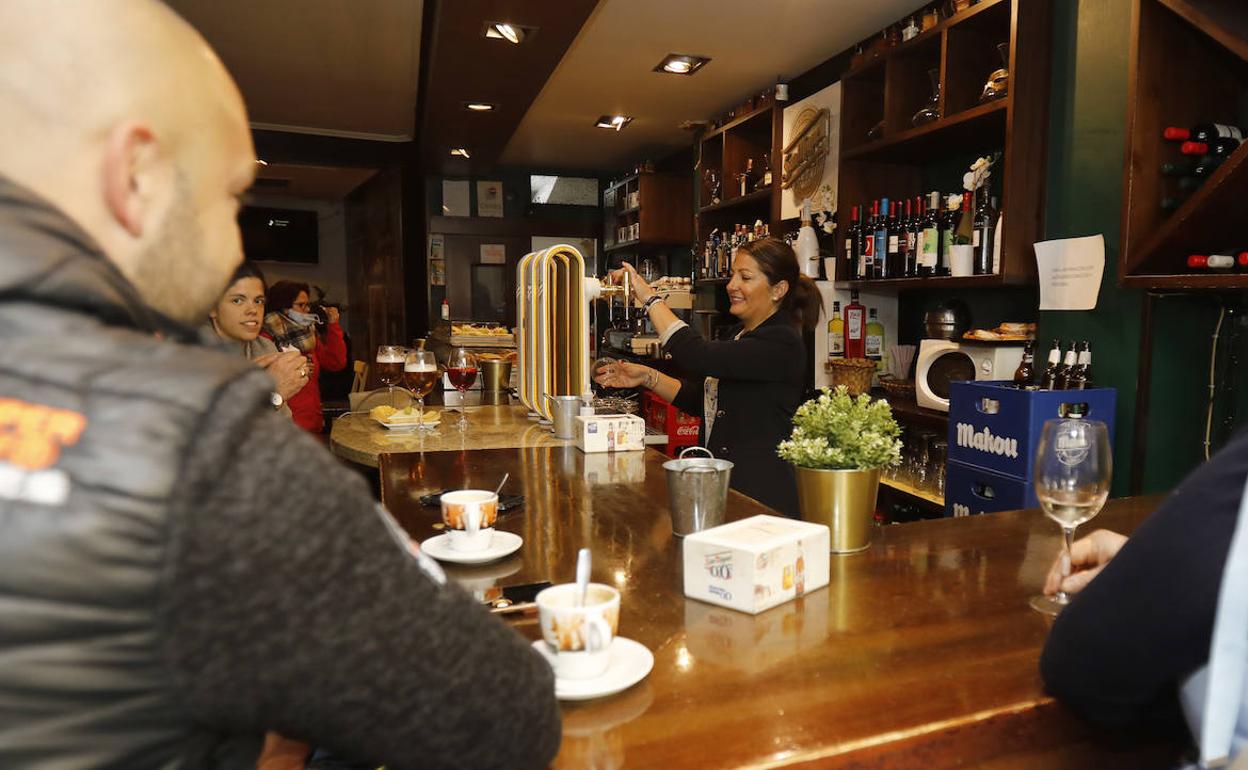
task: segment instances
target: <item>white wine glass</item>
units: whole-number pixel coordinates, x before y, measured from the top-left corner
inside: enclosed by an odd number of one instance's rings
[[[1112,456],[1106,423],[1073,417],[1072,419],[1049,419],[1044,425],[1036,454],[1033,481],[1036,495],[1044,513],[1062,527],[1064,538],[1061,560],[1063,576],[1069,575],[1071,567],[1071,550],[1075,529],[1098,514],[1108,497],[1112,472]],[[1038,595],[1031,598],[1030,604],[1033,609],[1052,616],[1060,613],[1070,600],[1066,592],[1060,590],[1053,596]]]
[[[378,349],[375,360],[378,380],[384,385],[388,387],[389,393],[390,406],[394,408],[394,388],[403,378],[405,351],[402,346],[392,345],[381,345]]]
[[[417,401],[419,419],[418,430],[433,430],[432,426],[426,426],[423,420],[424,399],[432,389],[439,376],[439,371],[434,355],[431,351],[411,349],[406,354],[403,374],[405,384]]]

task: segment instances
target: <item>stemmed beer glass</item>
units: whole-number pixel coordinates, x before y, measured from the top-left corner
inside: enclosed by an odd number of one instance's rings
[[[1034,489],[1044,513],[1063,527],[1064,549],[1062,554],[1063,574],[1069,574],[1073,538],[1076,527],[1097,515],[1108,498],[1112,473],[1111,447],[1105,423],[1081,418],[1048,420],[1044,425],[1036,455],[1034,470]],[[1057,615],[1070,601],[1067,593],[1060,591],[1054,596],[1034,595],[1030,600],[1030,606],[1041,613]]]
[[[478,362],[475,356],[463,348],[453,348],[447,363],[447,375],[450,382],[459,392],[461,396],[459,430],[466,430],[467,424],[465,409],[465,392],[474,383],[478,373]]]
[[[431,391],[439,376],[438,367],[432,351],[424,350],[409,350],[406,355],[403,374],[406,386],[417,400],[420,430],[433,430],[432,426],[426,426],[423,421],[423,404],[425,396]]]
[[[377,376],[379,381],[388,387],[389,393],[390,406],[394,408],[394,388],[403,379],[404,361],[404,347],[393,345],[381,345],[378,349],[375,360],[377,368]]]

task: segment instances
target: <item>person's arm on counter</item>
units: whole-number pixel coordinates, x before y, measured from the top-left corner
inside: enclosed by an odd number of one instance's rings
[[[545,768],[559,748],[560,719],[550,666],[522,638],[451,583],[428,557],[413,555],[407,537],[371,497],[360,477],[342,466],[310,438],[262,404],[246,406],[247,397],[226,388],[183,464],[189,504],[171,520],[171,548],[160,608],[167,632],[166,660],[191,714],[201,724],[235,732],[272,730],[346,756],[395,768]]]
[[[1045,590],[1053,593],[1059,584],[1069,592],[1079,592],[1056,619],[1040,661],[1041,674],[1049,691],[1083,716],[1103,725],[1120,726],[1176,715],[1178,685],[1207,661],[1224,565],[1248,474],[1248,433],[1232,441],[1210,461],[1190,474],[1125,543],[1097,532],[1076,544],[1075,574],[1060,580],[1052,574]],[[1096,569],[1100,572],[1091,580],[1083,572]]]

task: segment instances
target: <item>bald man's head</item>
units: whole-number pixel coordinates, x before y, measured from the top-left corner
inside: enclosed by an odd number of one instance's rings
[[[199,34],[159,0],[1,0],[0,15],[0,174],[45,196],[85,229],[156,310],[188,322],[202,319],[241,259],[241,242],[235,219],[239,198],[254,176],[254,154],[242,97],[222,64]]]

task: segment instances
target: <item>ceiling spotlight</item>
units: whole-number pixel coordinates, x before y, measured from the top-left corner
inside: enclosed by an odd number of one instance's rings
[[[711,60],[707,57],[670,53],[662,61],[654,67],[652,71],[684,75],[691,75]]]
[[[518,44],[529,38],[536,32],[537,28],[524,26],[503,22],[486,22],[483,32],[485,38],[505,40],[513,44]]]
[[[464,102],[463,107],[469,111],[478,112],[489,112],[493,111],[498,107],[495,104],[482,102]]]
[[[618,131],[632,122],[633,118],[631,116],[619,115],[604,115],[597,119],[595,124],[597,128],[612,129]]]
[[[465,159],[470,159],[471,156],[469,150],[465,148],[454,148],[450,150],[450,156],[456,156],[461,157]]]

